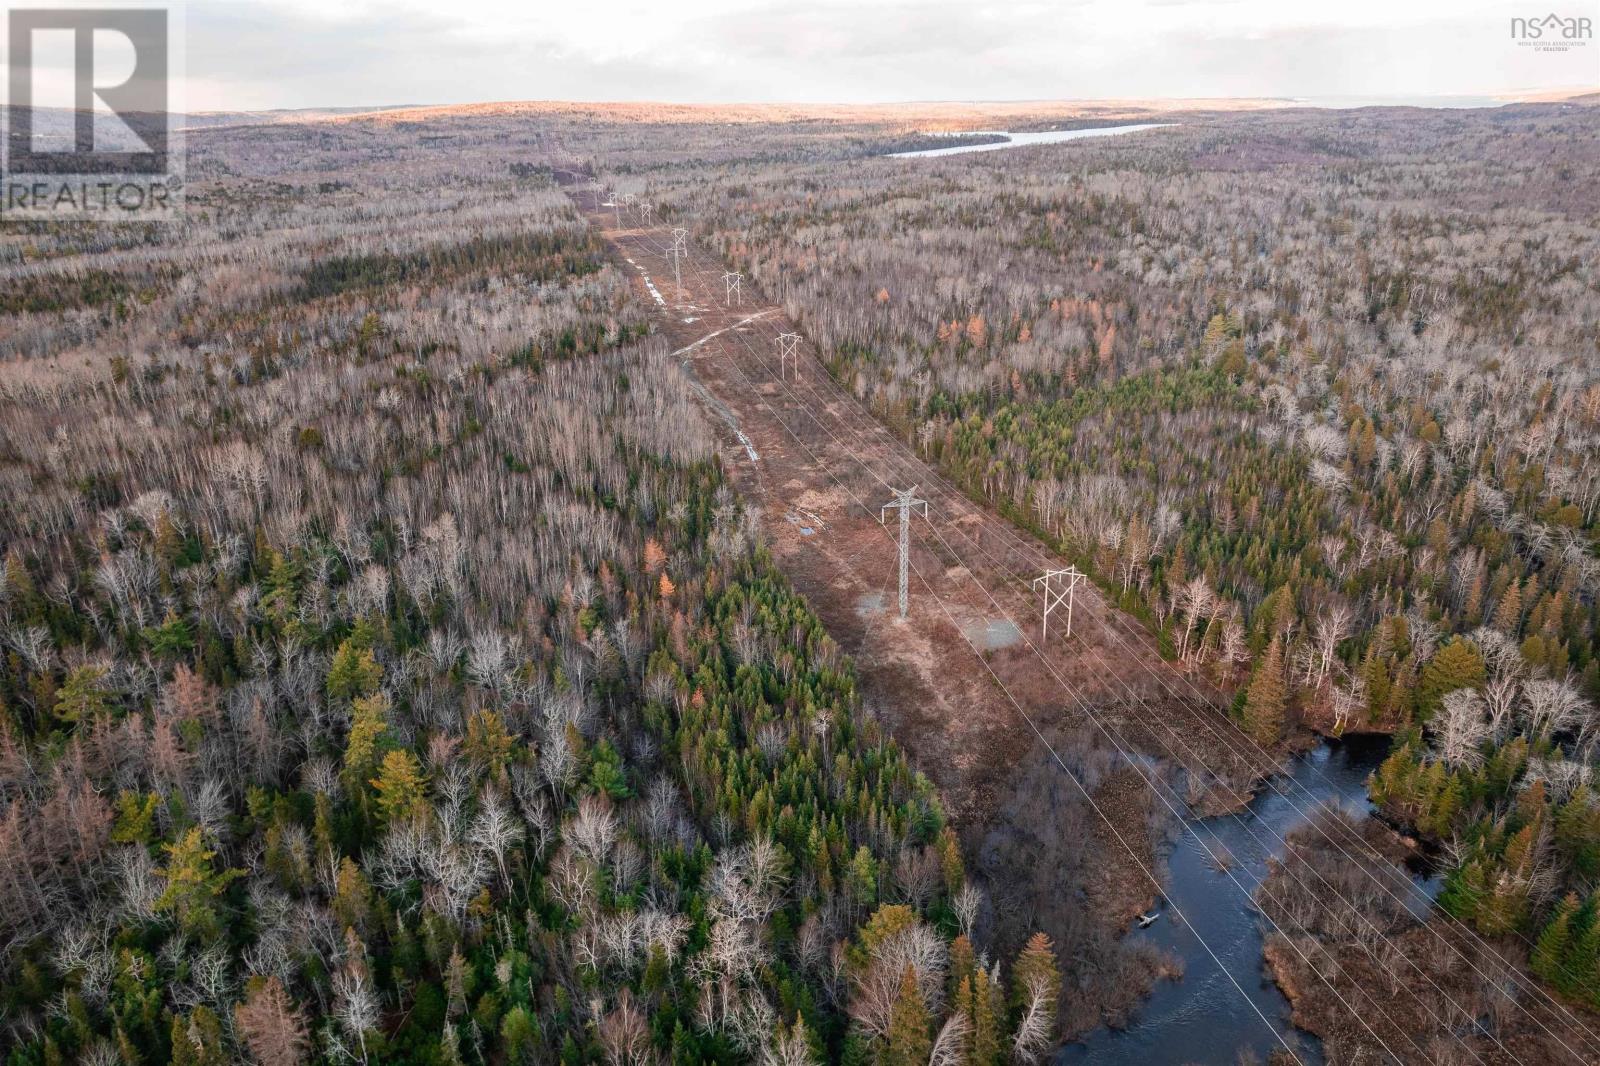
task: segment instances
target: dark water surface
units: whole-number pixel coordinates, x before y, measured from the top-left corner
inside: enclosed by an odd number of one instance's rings
[[[1307,1066],[1323,1062],[1319,1041],[1289,1024],[1290,1006],[1265,970],[1260,918],[1241,888],[1252,893],[1266,874],[1266,860],[1281,849],[1280,839],[1301,824],[1316,807],[1330,800],[1362,814],[1371,810],[1364,782],[1387,754],[1387,739],[1356,738],[1328,743],[1291,761],[1288,775],[1264,790],[1238,818],[1228,816],[1189,823],[1169,858],[1170,880],[1165,898],[1157,904],[1162,916],[1152,927],[1127,934],[1149,942],[1183,961],[1182,980],[1159,982],[1126,1030],[1100,1029],[1060,1051],[1057,1064],[1164,1066],[1188,1063],[1237,1064],[1241,1052],[1252,1051],[1263,1062],[1283,1037]],[[1228,874],[1217,869],[1202,843],[1220,855],[1224,847],[1234,861]],[[1177,918],[1178,909],[1194,924],[1194,931]],[[1214,961],[1201,938],[1222,963]]]

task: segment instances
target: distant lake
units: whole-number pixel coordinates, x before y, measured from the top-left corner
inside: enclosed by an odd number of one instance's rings
[[[986,135],[1007,137],[1006,141],[957,145],[949,147],[896,153],[889,153],[892,158],[933,157],[1055,143],[1087,138],[1118,135],[1177,125],[1176,123],[1145,123],[1139,124],[1068,130],[1038,132],[980,131],[963,131],[952,136]]]

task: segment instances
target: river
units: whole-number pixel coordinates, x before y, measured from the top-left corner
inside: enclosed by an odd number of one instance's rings
[[[1268,858],[1282,848],[1278,840],[1304,822],[1307,813],[1329,800],[1360,812],[1371,811],[1364,782],[1388,752],[1386,738],[1355,738],[1327,743],[1291,761],[1287,777],[1262,790],[1244,814],[1189,823],[1169,858],[1170,879],[1156,924],[1128,935],[1151,943],[1183,961],[1182,980],[1159,983],[1126,1030],[1099,1029],[1059,1052],[1057,1064],[1090,1063],[1100,1066],[1200,1063],[1234,1066],[1248,1049],[1264,1062],[1283,1036],[1306,1066],[1323,1062],[1319,1040],[1292,1027],[1289,1004],[1264,968],[1262,931],[1257,913],[1238,885],[1253,892],[1265,875]],[[1230,875],[1215,868],[1202,842],[1220,855],[1219,843],[1234,859]],[[1180,909],[1199,931],[1199,937],[1176,917]],[[1431,896],[1434,887],[1419,881]]]
[[[1173,123],[1144,123],[1137,124],[1068,130],[1059,130],[1036,132],[982,131],[963,131],[964,135],[980,134],[1008,137],[1006,141],[975,144],[965,144],[948,147],[895,153],[890,153],[891,158],[927,158],[1027,146],[1057,143],[1094,137],[1111,136],[1177,125]]]

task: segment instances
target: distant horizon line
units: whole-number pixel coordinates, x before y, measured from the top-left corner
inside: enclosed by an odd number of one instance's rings
[[[1176,109],[1176,105],[1251,104],[1283,108],[1339,110],[1367,107],[1429,107],[1428,101],[1438,101],[1440,109],[1449,109],[1448,101],[1468,102],[1466,108],[1526,103],[1557,103],[1600,95],[1600,86],[1574,87],[1475,92],[1278,95],[1196,96],[1156,95],[1149,96],[978,98],[931,98],[906,100],[807,101],[793,100],[757,100],[695,101],[664,99],[586,99],[543,97],[491,99],[448,103],[418,102],[373,104],[284,106],[249,108],[203,108],[172,111],[174,115],[202,118],[235,115],[316,115],[350,116],[398,111],[506,107],[524,105],[566,105],[584,107],[664,107],[699,110],[740,108],[841,109],[899,109],[923,107],[989,107],[1063,105]],[[77,113],[75,108],[39,107],[34,110],[51,113]]]
[[[1273,103],[1321,107],[1312,101],[1348,100],[1372,102],[1367,106],[1385,106],[1381,101],[1424,100],[1495,100],[1507,103],[1557,102],[1600,93],[1600,85],[1425,93],[1330,93],[1251,95],[1178,95],[1164,94],[1093,97],[1072,96],[1042,97],[867,99],[829,101],[777,99],[688,100],[664,98],[575,98],[553,97],[505,98],[450,102],[413,102],[346,105],[342,104],[194,109],[176,113],[194,115],[291,113],[298,112],[368,112],[541,104],[564,104],[598,106],[666,106],[688,108],[753,107],[827,108],[932,106],[936,105],[1113,104],[1214,102]]]

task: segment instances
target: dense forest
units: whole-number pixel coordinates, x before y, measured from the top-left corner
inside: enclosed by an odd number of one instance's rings
[[[1560,992],[1600,1006],[1600,805],[1593,774],[1600,747],[1600,558],[1600,281],[1595,273],[1600,173],[1591,106],[1563,104],[1460,113],[1384,110],[1181,116],[1174,127],[1125,137],[949,158],[840,162],[769,150],[732,162],[708,148],[665,166],[594,136],[588,146],[614,187],[649,201],[779,298],[820,347],[833,375],[961,486],[1075,557],[1119,605],[1143,618],[1175,661],[1238,693],[1233,713],[1252,740],[1270,749],[1304,729],[1393,733],[1398,746],[1371,788],[1384,814],[1434,848],[1448,873],[1442,908],[1480,933],[1532,946],[1532,967]]]
[[[1255,903],[1296,935],[1269,939],[1268,961],[1283,984],[1324,982],[1358,1004],[1399,995],[1401,959],[1434,986],[1410,991],[1432,1032],[1406,1035],[1439,1063],[1528,1003],[1469,964],[1524,961],[1559,1004],[1600,1009],[1600,558],[1600,296],[1596,271],[1600,169],[1591,105],[1524,105],[1489,111],[1187,113],[1139,136],[935,159],[883,159],[965,128],[1042,128],[1114,115],[846,109],[830,120],[781,108],[623,114],[577,105],[511,105],[225,128],[191,134],[187,221],[170,227],[0,229],[0,1050],[9,1066],[61,1063],[1000,1063],[1048,1056],[1077,987],[1112,978],[1038,934],[1004,958],[986,940],[983,889],[938,793],[863,698],[856,669],[783,574],[723,466],[698,386],[652,323],[651,302],[553,181],[573,161],[781,301],[838,381],[955,483],[1080,565],[1205,690],[1232,693],[1236,725],[1275,757],[1315,732],[1392,734],[1394,749],[1369,784],[1381,821],[1327,812],[1290,841]],[[1406,857],[1441,872],[1431,921],[1392,905]],[[1341,1060],[1340,1023],[1296,1001]],[[1366,840],[1359,863],[1325,844]]]
[[[1060,973],[1051,943],[1038,935],[1013,959],[991,959],[972,926],[980,901],[937,795],[859,699],[852,665],[771,563],[744,504],[728,487],[689,383],[598,241],[548,179],[538,128],[502,121],[438,125],[401,118],[222,130],[192,137],[187,222],[153,229],[11,228],[0,235],[0,482],[0,1039],[8,1065],[206,1063],[1032,1062],[1054,1044]]]

